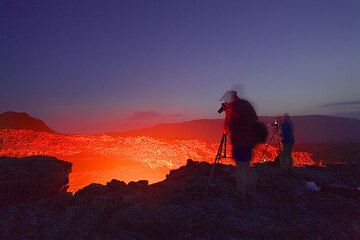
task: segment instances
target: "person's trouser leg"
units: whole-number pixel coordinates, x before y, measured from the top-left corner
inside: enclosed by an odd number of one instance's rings
[[[289,162],[287,163],[290,165],[288,165],[290,169],[293,165],[293,161],[292,154],[293,145],[291,144],[290,143],[288,147],[288,152]]]
[[[291,144],[284,144],[283,147],[282,151],[280,157],[281,155],[280,161],[280,165],[281,169],[287,169],[291,168],[293,164],[292,155],[292,149],[293,145]]]
[[[282,148],[282,150],[279,156],[280,156],[280,168],[283,169],[287,169],[287,164],[288,166],[287,162],[288,160],[286,156],[286,145],[283,145]]]
[[[248,186],[249,172],[249,162],[239,162],[238,164],[237,162],[236,174],[237,190],[238,194],[244,197],[246,196]]]
[[[256,190],[257,179],[257,175],[256,171],[254,167],[250,167],[248,173],[248,183],[247,190],[248,192],[251,191],[254,193]]]
[[[248,192],[249,188],[249,184],[250,185],[256,184],[254,182],[255,172],[250,170],[250,163],[252,156],[252,147],[246,147],[235,145],[233,145],[232,154],[233,159],[234,159],[237,164],[236,169],[236,186],[238,197],[240,201],[239,203],[243,205],[243,207],[247,207],[250,201]]]

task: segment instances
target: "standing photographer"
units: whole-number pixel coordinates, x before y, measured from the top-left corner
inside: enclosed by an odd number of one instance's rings
[[[282,150],[280,154],[280,168],[286,170],[290,170],[293,165],[292,152],[293,147],[295,143],[294,132],[294,125],[290,118],[289,114],[284,114],[282,117],[282,121],[280,122],[281,130],[281,136]]]
[[[221,100],[224,104],[223,106],[226,112],[226,116],[224,124],[224,134],[229,134],[232,145],[232,156],[235,161],[237,166],[236,171],[237,192],[241,206],[246,207],[250,200],[249,191],[255,184],[256,178],[256,174],[254,169],[250,167],[250,163],[252,156],[252,150],[256,143],[255,124],[258,118],[256,113],[251,104],[247,101],[238,97],[236,91],[226,91]]]

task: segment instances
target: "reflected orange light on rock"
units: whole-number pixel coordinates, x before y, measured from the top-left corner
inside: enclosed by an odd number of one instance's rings
[[[104,184],[112,179],[119,179],[126,182],[147,179],[151,183],[163,180],[170,169],[177,168],[185,164],[188,158],[199,161],[213,162],[219,143],[207,143],[197,140],[160,140],[148,137],[113,137],[105,135],[65,135],[31,131],[27,130],[0,130],[1,147],[0,156],[20,157],[34,155],[42,155],[53,156],[73,163],[73,170],[70,176],[70,191],[75,191],[91,183],[95,182]],[[311,165],[315,164],[311,154],[306,152],[294,152],[293,155],[295,166]],[[277,148],[270,146],[264,156],[264,160],[273,160],[277,154]],[[254,149],[253,162],[259,162],[265,145],[260,145]],[[223,159],[222,163],[233,164],[231,159]],[[231,153],[231,147],[228,145],[228,153]]]

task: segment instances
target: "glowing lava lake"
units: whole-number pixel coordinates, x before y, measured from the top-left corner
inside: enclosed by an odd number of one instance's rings
[[[198,161],[202,161],[213,162],[219,143],[208,143],[198,140],[164,140],[141,136],[135,137],[122,137],[103,135],[66,135],[54,133],[37,132],[28,130],[0,130],[1,147],[0,154],[2,156],[19,157],[37,155],[53,156],[73,163],[73,169],[70,175],[70,186],[69,191],[73,192],[93,182],[104,184],[112,179],[118,179],[127,182],[145,179],[152,183],[165,179],[167,173],[171,170],[184,165],[189,158]],[[310,153],[297,151],[293,153],[294,162],[296,166],[311,165],[316,164]],[[270,146],[264,156],[265,160],[270,160],[274,159],[278,151],[276,147]],[[254,151],[252,163],[260,162],[260,157],[265,145],[258,146]],[[222,163],[233,164],[231,159],[223,159]]]

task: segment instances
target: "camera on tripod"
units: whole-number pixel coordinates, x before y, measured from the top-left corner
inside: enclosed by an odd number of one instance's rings
[[[222,103],[220,109],[219,107],[218,112],[219,114],[226,110],[226,107],[225,103]]]
[[[279,129],[279,122],[275,120],[275,122],[274,120],[271,124],[271,127],[276,131],[280,130]]]

